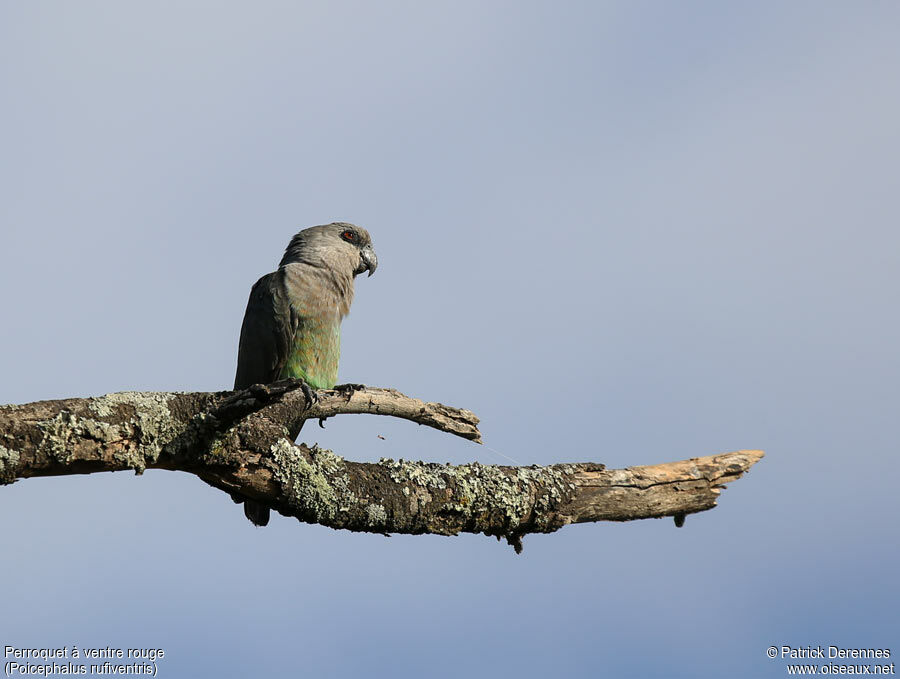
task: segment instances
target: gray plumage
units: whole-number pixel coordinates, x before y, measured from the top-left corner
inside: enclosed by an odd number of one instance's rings
[[[289,243],[277,270],[260,278],[252,288],[242,325],[234,389],[239,389],[292,377],[304,379],[313,389],[329,389],[335,387],[340,351],[340,322],[350,309],[353,298],[355,276],[368,270],[370,276],[377,268],[377,259],[367,230],[348,223],[338,222],[309,228],[296,234]],[[257,502],[245,500],[245,514],[255,525],[267,525],[270,508]]]

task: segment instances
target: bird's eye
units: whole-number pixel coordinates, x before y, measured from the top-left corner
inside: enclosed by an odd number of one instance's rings
[[[357,239],[357,234],[353,231],[347,230],[341,233],[341,238],[351,243],[356,243]]]

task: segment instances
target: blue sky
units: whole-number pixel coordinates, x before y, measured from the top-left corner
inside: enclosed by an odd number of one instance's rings
[[[492,539],[355,535],[277,517],[267,529],[255,530],[226,496],[188,475],[160,471],[23,481],[0,490],[4,594],[0,644],[152,646],[166,649],[159,676],[470,676],[783,677],[786,663],[764,657],[770,644],[898,647],[897,435],[900,256],[898,19],[895,3],[149,3],[82,2],[0,4],[0,229],[2,403],[133,390],[216,390],[231,386],[241,318],[251,284],[275,266],[291,234],[309,225],[347,219],[370,229],[379,257],[378,273],[358,283],[356,303],[344,326],[341,380],[398,388],[408,394],[474,409],[482,418],[486,444],[525,465],[588,460],[615,466],[648,464],[743,448],[763,448],[768,457],[724,493],[719,509],[689,518],[681,531],[667,521],[571,526],[553,535],[527,537],[522,556]],[[338,418],[301,436],[358,461],[395,457],[455,462],[505,463],[494,451],[405,423],[361,416]]]

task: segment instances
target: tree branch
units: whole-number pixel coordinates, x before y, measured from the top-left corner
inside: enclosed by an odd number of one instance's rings
[[[218,489],[266,503],[284,515],[340,529],[368,532],[454,535],[465,531],[505,537],[519,550],[523,534],[554,531],[571,523],[673,516],[680,526],[685,515],[714,507],[723,484],[736,480],[763,456],[762,451],[742,451],[658,465],[609,470],[596,462],[523,467],[468,464],[458,466],[384,459],[377,463],[349,462],[328,450],[291,443],[306,420],[356,412],[400,417],[480,443],[477,417],[470,411],[410,398],[393,389],[363,388],[357,390],[317,392],[319,401],[309,404],[296,379],[234,392],[205,393],[131,392],[0,407],[0,484],[22,478],[152,468],[189,471]]]

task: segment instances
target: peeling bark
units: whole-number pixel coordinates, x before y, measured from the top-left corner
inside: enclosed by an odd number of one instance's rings
[[[350,462],[325,449],[292,443],[305,420],[359,412],[400,417],[479,442],[478,418],[469,411],[412,399],[392,389],[367,388],[317,392],[318,402],[308,403],[296,379],[234,392],[201,393],[129,392],[103,396],[0,406],[0,483],[11,483],[20,478],[154,468],[191,472],[218,489],[266,503],[282,514],[333,528],[367,532],[454,535],[464,531],[504,537],[519,550],[523,534],[554,531],[571,523],[673,516],[680,526],[685,515],[713,508],[723,485],[737,479],[763,456],[762,451],[741,451],[657,465],[610,470],[597,463],[581,463],[523,467],[470,464],[456,466],[385,459],[377,463]]]

